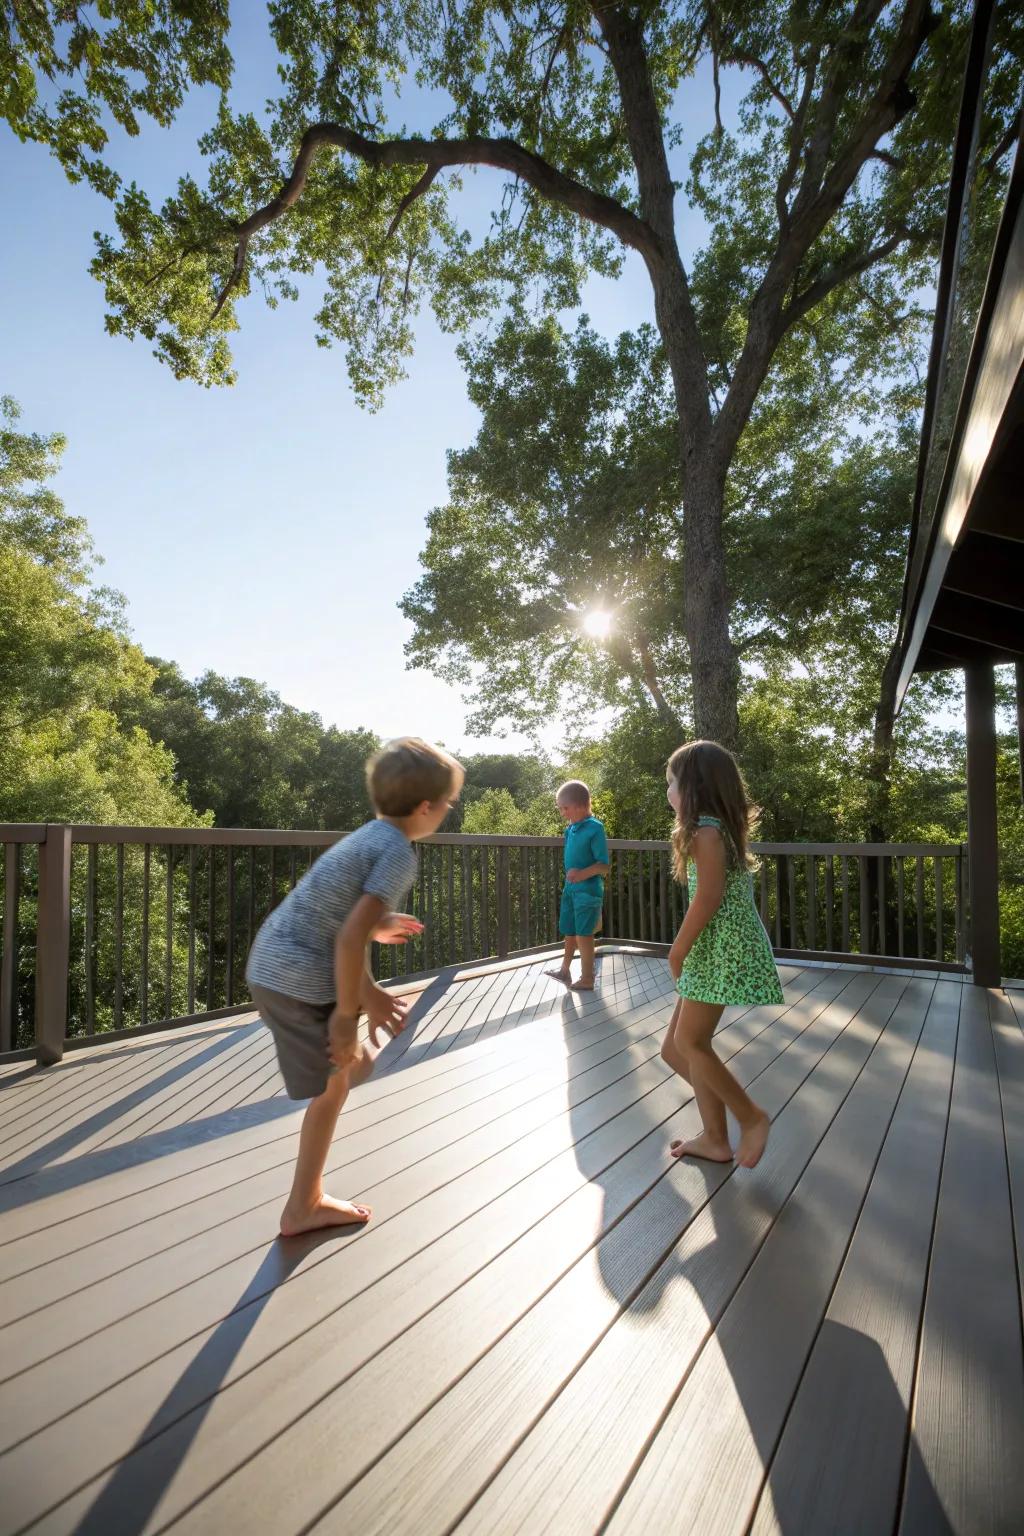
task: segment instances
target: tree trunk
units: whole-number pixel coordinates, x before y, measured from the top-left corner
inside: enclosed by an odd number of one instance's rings
[[[738,709],[739,662],[729,631],[730,608],[723,536],[724,474],[711,465],[699,463],[691,463],[688,481],[684,484],[683,539],[685,625],[690,654],[694,707],[694,725],[696,737],[716,741],[733,751],[739,746]]]
[[[690,319],[692,315],[685,274],[676,250],[651,269],[658,327],[671,368],[677,412],[683,494],[684,621],[690,655],[695,737],[716,741],[733,751],[738,747],[738,701],[739,661],[729,630],[730,609],[722,525],[728,457],[718,451],[708,401],[705,358],[695,346]]]

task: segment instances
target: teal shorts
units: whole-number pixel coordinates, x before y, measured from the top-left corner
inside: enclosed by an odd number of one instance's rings
[[[559,930],[562,935],[588,936],[593,935],[600,919],[604,898],[590,890],[581,890],[567,881],[562,892],[559,921]]]

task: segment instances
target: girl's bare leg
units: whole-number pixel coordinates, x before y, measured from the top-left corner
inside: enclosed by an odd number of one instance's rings
[[[680,1076],[690,1083],[691,1081],[687,1054],[678,1034],[677,1027],[682,1013],[682,999],[678,999],[676,1003],[664,1036],[661,1049],[662,1059]]]
[[[701,1028],[706,1029],[709,1040],[724,1010],[717,1005],[697,1004],[681,998],[673,1015],[670,1049],[673,1055],[684,1057],[687,1067],[687,1079],[693,1084],[695,1097],[701,1117],[703,1129],[699,1136],[686,1140],[675,1140],[670,1145],[670,1153],[676,1157],[692,1156],[715,1162],[728,1162],[733,1159],[728,1137],[725,1108],[720,1098],[703,1082],[699,1070],[695,1071],[692,1050],[693,1024],[691,1009],[701,1009]]]
[[[330,1226],[366,1223],[372,1213],[368,1206],[332,1198],[324,1192],[322,1178],[338,1118],[351,1086],[366,1079],[372,1069],[372,1061],[364,1050],[363,1056],[349,1068],[331,1075],[324,1093],[309,1102],[301,1127],[299,1150],[291,1191],[280,1220],[280,1228],[282,1236],[292,1236],[302,1232]]]
[[[722,1006],[695,1002],[687,999],[684,1003],[679,1029],[687,1050],[695,1093],[705,1127],[704,1137],[699,1140],[720,1150],[723,1142],[727,1146],[725,1110],[730,1110],[740,1125],[741,1133],[736,1159],[741,1166],[752,1168],[759,1161],[767,1142],[770,1125],[769,1117],[746,1093],[714,1051],[711,1038],[723,1011]]]

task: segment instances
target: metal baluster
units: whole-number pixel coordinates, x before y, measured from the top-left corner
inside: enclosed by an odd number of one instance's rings
[[[235,868],[234,849],[229,846],[225,849],[227,864],[226,881],[227,927],[226,973],[225,980],[227,1006],[234,1006],[234,958],[235,936]]]
[[[91,843],[87,849],[86,910],[85,939],[85,989],[86,1011],[86,1033],[90,1035],[95,1033],[96,899],[98,848]]]
[[[194,844],[189,847],[188,864],[188,974],[187,978],[188,998],[188,1011],[191,1016],[196,1012],[195,978],[196,974],[196,928],[195,917],[197,848]]]
[[[216,903],[215,880],[215,849],[211,844],[209,848],[207,882],[208,910],[207,941],[207,976],[206,1003],[207,1011],[212,1011],[214,1006],[214,936]]]
[[[826,950],[831,953],[835,949],[834,936],[834,904],[835,900],[834,883],[834,858],[829,854],[825,856],[824,869],[825,929]]]
[[[142,935],[141,942],[140,1008],[141,1022],[144,1026],[148,1021],[149,953],[150,901],[150,874],[151,856],[149,844],[144,844],[143,851]]]
[[[113,1024],[115,1030],[122,1028],[123,1010],[123,929],[124,907],[124,844],[118,843],[116,851],[115,912],[115,946],[114,951],[115,973],[115,986]]]
[[[165,851],[165,944],[164,967],[164,1019],[172,1018],[173,1008],[173,948],[174,926],[174,847],[168,844]]]

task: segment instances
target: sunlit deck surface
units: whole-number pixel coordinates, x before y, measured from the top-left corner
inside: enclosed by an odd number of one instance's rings
[[[281,1096],[269,1036],[252,1015],[75,1051],[46,1073],[16,1061],[0,1073],[0,1355],[2,1414],[0,1525],[5,1532],[414,1533],[799,1533],[1018,1533],[1024,1530],[1024,1387],[1019,1256],[1024,1229],[1024,996],[922,974],[786,965],[784,1006],[727,1013],[720,1048],[775,1121],[769,1151],[755,1172],[669,1161],[668,1140],[696,1131],[696,1108],[658,1055],[672,992],[662,959],[607,952],[593,996],[566,994],[537,961],[433,981],[416,1002],[415,1022],[344,1111],[329,1186],[373,1203],[375,1221],[360,1233],[275,1241],[301,1110]]]

